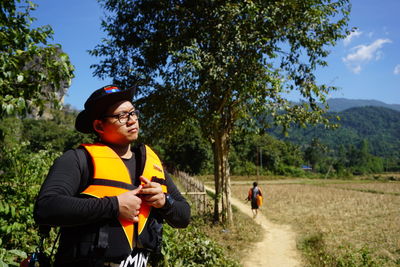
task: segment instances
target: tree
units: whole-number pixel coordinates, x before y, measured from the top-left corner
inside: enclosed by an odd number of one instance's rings
[[[317,138],[313,138],[309,146],[305,149],[304,154],[304,159],[312,166],[314,170],[318,170],[317,169],[318,164],[322,161],[327,153],[327,146],[321,143],[319,139]]]
[[[147,117],[146,124],[150,124],[155,133],[168,134],[171,128],[178,127],[187,119],[195,119],[205,135],[212,144],[214,159],[215,192],[214,219],[226,222],[232,222],[230,199],[230,171],[228,159],[232,131],[238,129],[238,122],[245,121],[246,127],[255,126],[254,119],[261,114],[269,113],[274,118],[274,122],[287,128],[292,123],[308,124],[327,121],[322,115],[327,105],[320,107],[317,102],[326,103],[326,97],[333,88],[325,85],[318,86],[313,73],[317,67],[328,65],[324,59],[329,53],[328,47],[348,34],[347,25],[350,5],[348,0],[325,0],[271,1],[263,0],[233,1],[203,0],[199,1],[147,0],[98,0],[108,13],[101,25],[109,37],[92,50],[91,54],[102,58],[99,64],[93,66],[95,75],[102,77],[111,76],[116,83],[126,86],[139,85],[138,93],[141,97],[138,102]],[[286,97],[289,91],[298,91],[306,101],[292,106]]]
[[[338,149],[336,159],[333,165],[336,171],[338,176],[348,176],[348,171],[346,168],[348,160],[347,157],[346,153],[346,149],[344,145],[342,144],[340,144]]]
[[[348,163],[348,167],[352,169],[353,174],[362,174],[382,172],[384,169],[384,163],[382,158],[374,156],[369,152],[369,142],[365,139],[360,142],[359,149],[356,148],[352,145],[349,146],[348,153],[349,162]]]
[[[8,1],[0,1],[0,96],[0,118],[7,114],[25,114],[34,108],[36,112],[42,113],[47,103],[55,105],[60,104],[73,76],[73,68],[69,60],[68,55],[62,52],[60,46],[47,44],[47,39],[52,38],[53,31],[50,26],[46,26],[32,29],[30,27],[34,19],[29,16],[29,12],[35,9],[36,5],[27,0],[12,0]]]
[[[200,129],[192,123],[185,123],[185,125],[176,129],[174,129],[173,134],[169,135],[159,136],[158,138],[154,138],[153,131],[150,131],[146,125],[141,126],[141,131],[143,131],[140,136],[141,142],[151,144],[154,149],[159,153],[163,160],[163,163],[168,171],[172,172],[176,170],[183,171],[192,175],[203,174],[208,174],[212,171],[212,167],[210,163],[212,153],[208,142],[202,135]],[[150,134],[146,134],[147,131]]]

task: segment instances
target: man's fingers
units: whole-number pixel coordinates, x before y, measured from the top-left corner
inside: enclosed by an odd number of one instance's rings
[[[136,195],[139,194],[142,188],[142,185],[139,185],[136,189],[129,191],[132,193]]]
[[[143,176],[140,176],[140,180],[144,183],[146,184],[150,184],[151,182],[151,181]]]
[[[155,194],[148,194],[143,196],[143,200],[147,202],[153,202],[158,200],[160,198]]]
[[[160,193],[160,189],[159,191],[158,188],[150,187],[146,188],[142,188],[142,191],[141,189],[140,194],[156,194]]]

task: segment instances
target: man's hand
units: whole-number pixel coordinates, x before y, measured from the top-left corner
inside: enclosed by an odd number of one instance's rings
[[[165,195],[162,190],[161,185],[158,183],[149,181],[148,179],[142,176],[140,176],[141,181],[144,182],[140,191],[141,197],[144,203],[145,203],[155,208],[162,208],[165,204],[166,198],[165,200]]]
[[[138,218],[139,210],[141,206],[142,200],[137,196],[142,188],[142,186],[139,186],[139,187],[133,190],[124,193],[117,196],[118,201],[119,205],[119,218],[134,222],[134,223],[138,222]]]

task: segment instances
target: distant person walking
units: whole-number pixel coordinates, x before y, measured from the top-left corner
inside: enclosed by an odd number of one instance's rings
[[[253,214],[253,218],[257,218],[256,217],[258,214],[258,210],[261,205],[262,205],[262,201],[263,199],[261,190],[258,186],[258,184],[257,182],[253,182],[253,187],[249,189],[247,200],[250,201],[251,201],[251,207]]]

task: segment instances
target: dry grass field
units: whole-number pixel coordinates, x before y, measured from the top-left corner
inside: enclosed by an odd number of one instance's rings
[[[297,244],[309,261],[309,266],[400,266],[400,182],[364,182],[357,181],[349,182],[326,180],[303,181],[299,180],[293,181],[284,180],[282,184],[275,180],[270,182],[261,180],[260,185],[266,195],[261,212],[274,221],[292,225],[298,234]],[[240,199],[246,197],[249,186],[233,184],[232,189],[232,194]]]
[[[338,188],[346,189],[355,190],[374,193],[389,194],[400,195],[400,189],[399,182],[387,182],[383,183],[375,182],[374,183],[356,184],[338,184],[332,185],[330,186],[334,186]]]

